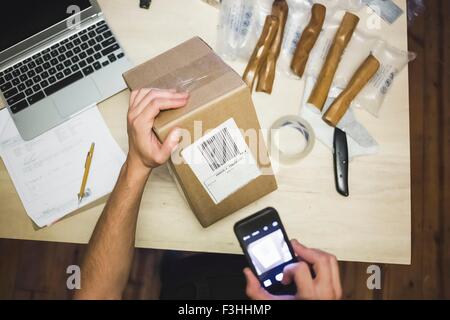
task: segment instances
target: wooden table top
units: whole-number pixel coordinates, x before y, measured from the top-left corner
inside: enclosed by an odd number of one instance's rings
[[[378,155],[354,159],[350,165],[350,180],[351,196],[345,199],[335,192],[331,151],[317,141],[311,154],[296,165],[278,167],[276,175],[279,186],[278,190],[206,229],[202,228],[183,199],[165,166],[154,171],[146,187],[141,206],[136,237],[136,247],[231,253],[242,252],[231,228],[236,221],[267,206],[273,206],[279,211],[289,236],[297,239],[307,245],[331,252],[341,260],[351,261],[411,264],[411,232],[410,157],[408,80],[407,69],[397,77],[378,119],[361,110],[356,110],[356,115],[381,145]],[[154,0],[149,10],[140,9],[136,3],[125,0],[99,0],[100,5],[111,27],[132,61],[138,64],[194,36],[200,36],[214,48],[216,41],[216,28],[218,20],[218,10],[198,0]],[[35,230],[24,209],[4,166],[0,161],[0,238],[6,238],[81,243],[88,241],[106,200],[102,199],[48,228]],[[272,96],[254,93],[254,100],[261,126],[268,129],[275,120],[284,115],[298,113],[303,89],[303,82],[278,74]],[[123,149],[127,151],[126,117],[129,93],[127,89],[99,104],[99,108],[114,137]],[[401,49],[407,50],[407,24],[405,14],[391,27],[383,22],[376,32]],[[246,64],[239,62],[230,62],[233,68],[242,75]],[[365,8],[359,14],[364,24],[371,12]],[[406,11],[406,0],[397,0],[398,5]]]

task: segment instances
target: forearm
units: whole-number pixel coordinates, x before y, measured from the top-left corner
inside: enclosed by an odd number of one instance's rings
[[[73,297],[81,299],[110,299],[121,298],[129,276],[133,256],[137,218],[142,195],[145,185],[152,169],[161,165],[169,159],[172,152],[177,146],[181,137],[179,130],[172,130],[164,142],[159,141],[152,129],[155,118],[161,110],[179,108],[186,105],[189,93],[178,93],[173,90],[140,89],[132,92],[130,96],[130,104],[127,116],[127,130],[129,138],[129,146],[128,157],[121,171],[115,187],[98,221],[89,243],[85,257],[81,267],[81,288]]]
[[[120,298],[128,280],[133,256],[137,218],[143,191],[150,172],[134,170],[128,160],[123,166],[115,187],[101,215],[90,240],[81,269],[81,289],[75,294],[75,298],[114,299]]]

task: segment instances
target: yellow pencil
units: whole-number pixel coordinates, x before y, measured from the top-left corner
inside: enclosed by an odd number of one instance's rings
[[[78,196],[78,202],[80,203],[83,198],[85,194],[85,190],[89,173],[90,168],[93,155],[94,151],[95,144],[94,141],[91,145],[91,146],[86,158],[85,165],[84,173],[82,182]]]

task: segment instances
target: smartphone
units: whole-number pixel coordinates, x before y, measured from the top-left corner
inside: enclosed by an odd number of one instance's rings
[[[285,286],[281,283],[284,268],[288,265],[298,261],[295,255],[289,239],[283,226],[278,213],[274,208],[269,207],[258,212],[238,222],[234,226],[234,231],[253,272],[259,279],[262,286],[269,292],[273,294],[294,294],[296,290],[295,285]]]

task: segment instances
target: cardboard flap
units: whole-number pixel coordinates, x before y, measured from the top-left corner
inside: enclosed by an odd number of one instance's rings
[[[197,37],[195,37],[126,72],[123,76],[129,88],[132,90],[143,88],[177,89],[177,91],[188,91],[191,95],[187,106],[180,109],[161,112],[158,116],[155,122],[155,128],[159,130],[181,117],[237,88],[245,85],[237,73],[222,61],[211,49],[204,41]]]

